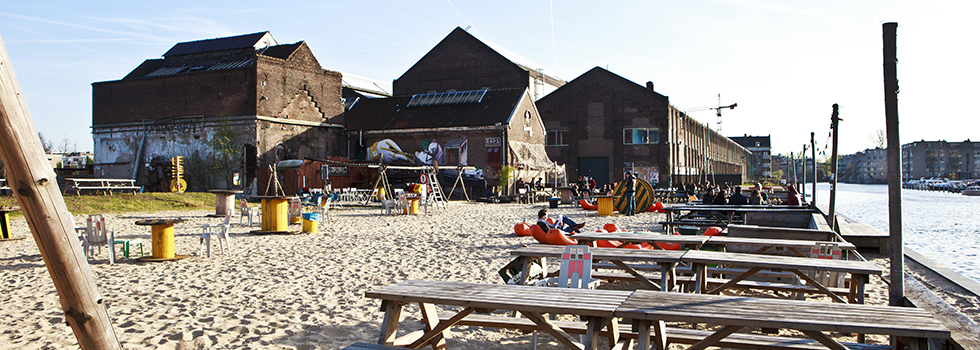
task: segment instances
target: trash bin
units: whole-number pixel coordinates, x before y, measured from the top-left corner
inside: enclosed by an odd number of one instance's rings
[[[698,235],[700,234],[700,230],[698,227],[694,226],[681,226],[677,228],[678,232],[682,235]]]
[[[316,233],[318,228],[319,217],[319,213],[302,213],[303,220],[302,225],[302,231],[308,233]]]
[[[549,197],[548,199],[550,206],[550,208],[558,208],[558,206],[560,199],[559,197]]]

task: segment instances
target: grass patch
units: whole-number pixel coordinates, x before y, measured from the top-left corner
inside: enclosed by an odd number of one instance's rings
[[[69,195],[64,196],[64,200],[69,211],[76,215],[103,214],[116,214],[136,212],[149,212],[175,210],[188,210],[213,209],[215,205],[215,194],[204,192],[170,193],[157,192],[146,193],[103,195],[83,195],[79,196]],[[14,196],[1,196],[0,201],[0,206],[19,206]],[[10,213],[11,216],[23,216],[21,211]]]

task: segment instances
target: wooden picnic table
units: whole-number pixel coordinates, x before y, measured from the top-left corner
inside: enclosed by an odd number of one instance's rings
[[[473,312],[489,312],[495,310],[511,310],[519,312],[532,321],[544,331],[555,337],[559,342],[572,349],[597,349],[599,331],[606,328],[610,344],[616,344],[619,340],[619,328],[617,319],[613,317],[615,310],[631,295],[631,291],[600,290],[483,284],[443,281],[410,280],[366,292],[365,297],[381,299],[385,312],[378,344],[404,346],[417,349],[430,344],[435,348],[445,348],[448,329]],[[402,305],[418,302],[425,330],[422,335],[409,334],[405,340],[395,338],[401,316]],[[544,317],[542,313],[578,314],[587,323],[588,331],[583,344]],[[461,311],[444,321],[440,321],[435,304],[463,307]]]
[[[113,191],[131,191],[133,194],[139,191],[140,187],[135,185],[135,180],[131,179],[116,179],[94,178],[68,178],[66,187],[63,191],[64,194],[73,189],[79,196],[82,191],[93,191],[96,193],[100,193],[111,195]]]
[[[869,274],[882,275],[882,270],[871,262],[863,261],[817,259],[771,255],[737,253],[691,250],[684,253],[680,262],[691,264],[696,277],[695,293],[715,294],[734,286],[740,281],[764,269],[771,270],[784,270],[792,272],[807,282],[808,285],[831,297],[835,302],[848,303],[804,271],[812,271],[816,270],[834,272],[843,272],[852,274],[850,293],[850,302],[864,303],[865,287]],[[707,290],[707,279],[705,266],[711,264],[747,267],[749,270],[731,279],[727,282],[711,290]]]
[[[818,243],[828,243],[823,241],[804,240],[782,239],[756,238],[744,237],[716,236],[711,236],[707,244],[722,246],[735,245],[753,246],[760,247],[751,254],[760,254],[774,248],[777,249],[786,249],[801,257],[809,258],[811,256],[802,252],[808,252]],[[837,244],[841,250],[853,251],[857,249],[855,245],[848,242],[829,242]]]
[[[793,213],[813,213],[814,210],[806,207],[768,206],[746,205],[742,206],[700,205],[679,205],[662,208],[666,214],[666,220],[663,224],[668,231],[674,226],[689,224],[701,226],[718,224],[722,226],[743,223],[745,214],[753,212],[780,213],[788,214]]]
[[[746,327],[781,328],[797,330],[831,349],[848,349],[823,332],[886,334],[892,336],[918,338],[920,342],[926,338],[950,338],[950,332],[925,310],[915,308],[827,303],[810,303],[792,300],[696,294],[684,294],[642,290],[637,290],[615,311],[614,316],[633,320],[639,329],[639,349],[666,349],[665,322],[682,322],[705,323],[724,326],[716,332],[693,345],[688,349],[702,349],[713,346],[726,337]],[[655,342],[653,348],[648,342],[652,334]],[[654,333],[650,332],[650,325],[654,325]]]
[[[660,290],[671,290],[676,283],[675,268],[685,253],[684,251],[649,250],[614,248],[590,248],[593,260],[608,260],[637,279],[642,281]],[[539,261],[541,267],[546,267],[546,257],[555,257],[560,258],[564,252],[564,246],[537,244],[533,244],[509,252],[513,255],[527,257],[523,270],[522,279],[518,284],[524,284],[529,276],[531,261],[535,260]],[[660,284],[655,283],[625,262],[638,262],[655,263],[660,266],[661,274]]]
[[[670,235],[662,234],[659,232],[641,232],[637,233],[631,232],[613,232],[609,233],[580,233],[573,236],[583,245],[595,246],[594,242],[599,240],[620,241],[624,244],[630,244],[647,243],[655,247],[660,248],[654,243],[680,244],[682,249],[689,247],[699,248],[709,240],[710,236]]]

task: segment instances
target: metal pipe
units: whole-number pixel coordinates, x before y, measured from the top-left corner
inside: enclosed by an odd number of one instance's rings
[[[883,23],[883,62],[887,146],[889,198],[889,239],[891,284],[889,290],[889,306],[904,306],[904,278],[897,278],[904,275],[904,259],[902,229],[901,180],[902,176],[901,161],[901,147],[899,135],[899,124],[897,95],[899,91],[897,75],[897,51],[896,36],[897,22]]]
[[[840,120],[838,111],[839,107],[835,102],[832,107],[831,130],[832,128],[832,148],[830,174],[830,188],[828,224],[833,231],[840,233],[837,223],[835,209],[836,190],[838,165],[837,158],[838,137],[839,131],[838,125]]]

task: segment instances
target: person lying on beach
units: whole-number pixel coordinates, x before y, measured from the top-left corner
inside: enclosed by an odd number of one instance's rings
[[[580,224],[574,222],[574,221],[563,215],[558,215],[555,225],[551,225],[547,220],[547,209],[541,209],[538,213],[538,217],[537,224],[546,232],[552,228],[560,229],[566,232],[578,232],[585,226],[584,222]]]

